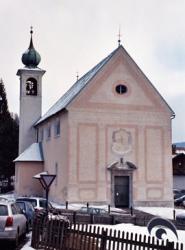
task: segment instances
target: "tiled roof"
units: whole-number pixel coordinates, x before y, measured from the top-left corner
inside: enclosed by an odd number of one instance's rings
[[[88,83],[100,70],[110,59],[116,52],[121,46],[117,48],[110,54],[94,67],[83,76],[76,82],[75,82],[69,90],[52,106],[36,123],[35,125],[37,125],[45,120],[51,116],[57,113],[63,109],[67,107],[67,106],[79,93]]]

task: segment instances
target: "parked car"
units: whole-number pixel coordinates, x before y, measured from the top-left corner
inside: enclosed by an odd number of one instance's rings
[[[180,197],[181,195],[182,197],[181,191],[178,189],[173,189],[174,200],[175,199],[176,199]]]
[[[182,197],[184,194],[185,196],[185,190],[183,189],[173,189],[174,199],[176,199]]]
[[[107,214],[108,213],[105,209],[93,207],[80,207],[82,208],[77,211],[80,213],[84,213],[98,215],[103,214]]]
[[[4,197],[0,196],[0,201],[7,201],[8,203],[8,199]]]
[[[181,213],[181,214],[176,215],[176,220],[178,224],[182,224],[185,225],[185,213]]]
[[[19,208],[16,203],[12,202],[2,201],[0,201],[0,239],[4,239],[11,240],[15,245],[16,246],[18,245],[19,239],[22,236],[26,235],[27,229],[27,222],[26,218]]]
[[[174,204],[177,206],[183,205],[183,201],[185,201],[185,195],[181,196],[181,197],[174,200]]]
[[[22,211],[23,213],[26,217],[28,224],[28,228],[29,230],[32,226],[35,213],[34,207],[33,206],[30,202],[24,201],[16,201],[16,203]]]
[[[15,200],[17,201],[25,201],[30,202],[33,206],[36,213],[38,211],[46,208],[46,202],[47,202],[45,198],[37,197],[20,197]],[[49,201],[48,203],[48,208],[51,209],[52,207],[51,203]]]

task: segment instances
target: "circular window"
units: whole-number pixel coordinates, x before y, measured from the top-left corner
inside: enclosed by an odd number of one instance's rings
[[[127,86],[123,85],[124,84],[120,84],[116,86],[115,89],[118,94],[123,94],[127,92]]]

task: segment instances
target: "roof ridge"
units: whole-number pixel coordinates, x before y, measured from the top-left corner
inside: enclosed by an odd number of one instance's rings
[[[112,57],[122,45],[121,45],[113,51],[107,56],[103,59],[80,78],[59,98],[48,110],[35,124],[35,126],[42,122],[51,116],[54,115],[66,107],[76,96],[87,84],[100,70]]]

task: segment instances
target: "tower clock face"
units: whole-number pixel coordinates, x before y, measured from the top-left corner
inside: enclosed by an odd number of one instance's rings
[[[37,80],[33,78],[29,78],[28,80],[27,78],[26,85],[26,95],[31,95],[36,96],[37,94]]]

